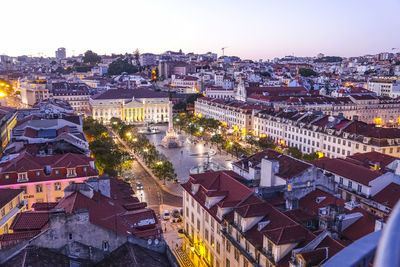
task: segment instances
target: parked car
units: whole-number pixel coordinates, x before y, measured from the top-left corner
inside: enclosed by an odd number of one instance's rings
[[[165,220],[169,220],[170,219],[170,215],[169,210],[165,210],[163,214],[163,219]]]
[[[137,190],[143,190],[143,186],[141,182],[137,182],[136,185]]]
[[[180,216],[179,210],[178,209],[174,209],[172,212],[172,216],[175,218],[179,218]]]

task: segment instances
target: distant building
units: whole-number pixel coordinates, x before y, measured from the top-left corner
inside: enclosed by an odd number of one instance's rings
[[[389,97],[396,98],[400,96],[400,81],[392,80],[382,80],[374,79],[369,81],[368,80],[367,89],[374,92],[379,96],[384,96]]]
[[[155,54],[147,53],[143,53],[145,54],[141,54],[139,60],[141,66],[156,66],[157,64],[157,58]]]
[[[57,60],[61,60],[66,58],[66,49],[62,47],[60,48],[58,48],[55,53],[55,56]]]
[[[24,80],[20,82],[19,88],[21,95],[22,103],[27,107],[31,107],[36,103],[49,98],[52,96],[48,88],[47,81],[45,80]]]
[[[90,99],[91,112],[94,119],[105,122],[109,122],[112,117],[119,118],[127,122],[131,123],[139,121],[150,122],[167,122],[168,118],[169,100],[168,93],[164,92],[158,92],[145,88],[140,88],[136,89],[111,89],[97,95],[92,96]]]

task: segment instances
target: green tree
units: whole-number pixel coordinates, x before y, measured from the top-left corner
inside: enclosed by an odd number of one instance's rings
[[[84,63],[91,65],[94,65],[101,62],[101,57],[95,53],[90,50],[87,50],[84,55],[82,59]]]
[[[109,75],[119,75],[125,72],[129,74],[135,73],[141,71],[141,68],[137,66],[132,65],[127,58],[125,59],[123,59],[119,58],[111,63],[109,66],[107,73]]]
[[[302,153],[297,147],[290,147],[287,149],[287,153],[291,156],[298,159],[302,159],[303,154]]]
[[[311,152],[313,153],[305,154],[303,155],[302,159],[306,161],[314,161],[319,159],[317,158],[319,158],[317,153],[315,152]]]
[[[299,74],[304,77],[316,76],[318,75],[314,70],[306,68],[300,68],[299,70]]]

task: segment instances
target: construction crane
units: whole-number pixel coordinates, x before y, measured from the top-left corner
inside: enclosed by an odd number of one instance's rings
[[[222,56],[224,56],[224,52],[226,48],[229,48],[227,47],[223,47],[221,48],[222,52]]]

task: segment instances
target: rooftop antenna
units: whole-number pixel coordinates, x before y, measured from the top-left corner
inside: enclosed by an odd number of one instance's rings
[[[222,56],[224,56],[224,52],[226,48],[229,48],[227,47],[223,47],[221,48],[222,52]]]

